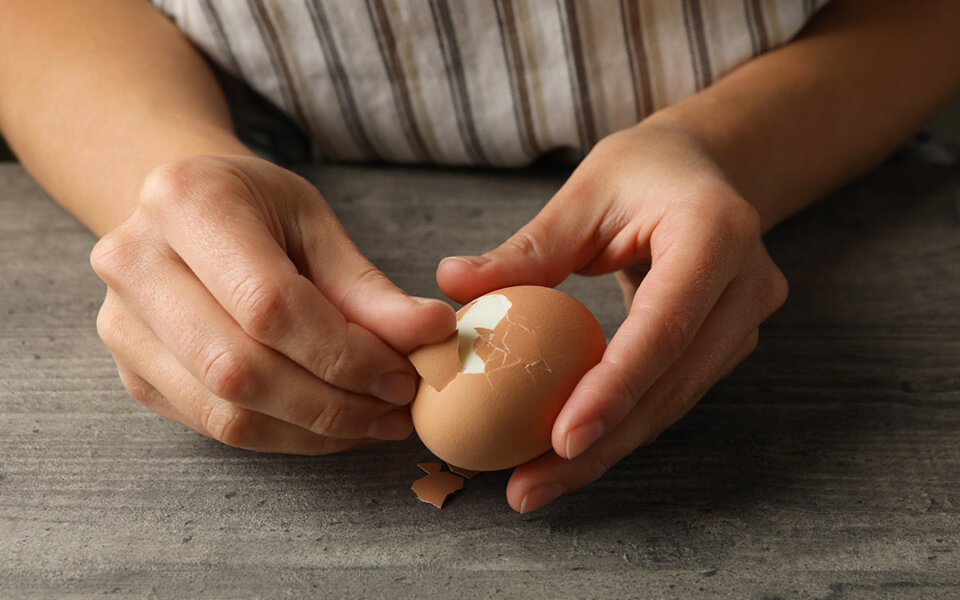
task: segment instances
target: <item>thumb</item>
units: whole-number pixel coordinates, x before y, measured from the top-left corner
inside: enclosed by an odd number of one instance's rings
[[[333,288],[341,310],[347,320],[367,329],[385,341],[402,354],[407,355],[420,346],[442,342],[456,331],[457,324],[455,312],[452,306],[440,299],[412,296],[396,286],[385,274],[359,255],[351,271],[345,272]]]
[[[559,284],[570,274],[590,262],[600,246],[598,238],[600,215],[591,215],[589,210],[570,202],[563,202],[558,194],[540,213],[499,246],[479,256],[452,256],[443,259],[438,266],[437,281],[444,293],[457,302],[464,303],[490,291],[515,285],[537,285],[553,287]]]
[[[442,300],[410,296],[396,285],[362,254],[333,215],[322,224],[323,234],[309,236],[304,249],[307,275],[324,295],[338,308],[347,321],[361,326],[376,335],[402,354],[408,354],[420,346],[440,342],[448,338],[456,329],[456,317],[453,308]]]

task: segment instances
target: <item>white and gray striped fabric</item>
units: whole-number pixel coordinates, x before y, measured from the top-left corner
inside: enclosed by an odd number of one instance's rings
[[[562,150],[581,157],[602,136],[634,124],[654,111],[695,93],[745,61],[793,38],[827,0],[153,0],[204,53],[284,110],[313,137],[323,157],[330,160],[468,165],[521,166],[550,151]]]

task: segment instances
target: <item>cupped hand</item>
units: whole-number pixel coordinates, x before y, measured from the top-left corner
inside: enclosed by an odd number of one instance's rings
[[[451,257],[441,262],[436,275],[442,290],[461,303],[494,289],[521,284],[556,286],[572,272],[592,276],[616,271],[628,308],[627,316],[611,340],[600,363],[585,374],[559,413],[552,431],[553,451],[515,469],[506,492],[510,506],[523,513],[534,509],[595,480],[635,448],[652,442],[661,432],[689,411],[714,383],[750,354],[757,344],[759,325],[786,300],[787,282],[764,248],[758,212],[745,200],[694,137],[674,128],[641,124],[603,139],[590,153],[540,213],[499,247],[479,257]]]
[[[262,160],[244,156],[196,156],[156,168],[143,182],[137,209],[127,221],[101,239],[92,252],[91,264],[109,288],[98,319],[98,331],[116,360],[124,386],[137,400],[160,414],[228,444],[254,450],[310,454],[330,453],[379,440],[404,439],[412,427],[406,404],[413,399],[417,379],[404,355],[419,345],[442,341],[456,328],[453,310],[443,302],[409,297],[361,255],[317,190],[295,174]]]

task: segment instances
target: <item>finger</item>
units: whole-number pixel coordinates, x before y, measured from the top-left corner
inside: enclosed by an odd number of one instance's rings
[[[555,423],[553,441],[557,453],[568,458],[575,456],[619,423],[648,389],[685,351],[729,283],[743,266],[742,251],[734,241],[719,236],[712,227],[695,219],[681,226],[682,236],[652,241],[655,255],[651,270],[643,279],[634,297],[629,313],[609,344],[601,361],[584,376],[568,400]],[[750,315],[736,315],[730,326],[742,328],[747,320],[751,329],[761,321]],[[735,285],[729,295],[737,302],[749,302],[745,295],[751,291]],[[736,332],[738,341],[747,332]]]
[[[623,296],[625,307],[629,311],[637,290],[643,279],[650,270],[650,263],[641,263],[639,264],[629,265],[615,272],[615,278],[621,290]]]
[[[582,179],[575,174],[536,216],[498,247],[480,256],[457,256],[444,258],[438,267],[437,280],[444,293],[456,301],[464,303],[490,291],[514,285],[526,284],[553,287],[591,260],[606,241],[601,226],[605,209],[600,203],[592,205],[587,202],[596,192],[580,183]]]
[[[185,368],[215,396],[235,404],[297,425],[323,435],[346,438],[376,437],[383,439],[400,439],[409,435],[411,428],[408,411],[397,411],[395,406],[371,397],[350,392],[319,379],[281,354],[248,337],[184,265],[150,243],[135,245],[136,257],[128,257],[128,265],[123,277],[117,277],[114,270],[108,268],[103,274],[114,293],[138,315]],[[338,348],[328,348],[329,352],[337,354]]]
[[[120,365],[119,369],[121,380],[128,392],[145,407],[168,419],[185,426],[201,434],[231,446],[261,452],[313,455],[329,454],[373,443],[376,440],[348,440],[321,436],[285,422],[236,406],[207,394],[197,386],[193,386],[196,397],[190,400],[186,413],[179,410],[162,395],[153,385],[130,369]],[[190,380],[177,383],[175,374],[171,374],[162,361],[153,361],[147,367],[163,386],[166,381],[177,386],[175,393],[183,393],[185,387],[181,383],[191,386]]]
[[[303,236],[303,260],[306,274],[322,293],[326,295],[351,323],[355,323],[372,332],[402,354],[408,354],[418,347],[443,341],[456,329],[456,317],[452,307],[442,300],[410,296],[398,287],[360,252],[327,205],[321,202],[303,204],[301,209],[305,232]]]
[[[283,229],[276,223],[286,218],[270,210],[271,205],[249,199],[257,185],[247,183],[244,178],[217,162],[186,167],[175,165],[152,175],[144,185],[141,201],[145,214],[159,217],[160,234],[178,258],[183,261],[247,335],[286,356],[334,386],[360,393],[368,393],[397,405],[411,401],[415,388],[415,375],[407,360],[376,336],[349,320],[298,270],[276,237],[283,239]]]
[[[723,379],[732,373],[737,366],[751,354],[757,348],[759,341],[759,328],[757,328],[747,337],[730,357],[725,365],[721,369],[719,379]]]
[[[119,377],[124,387],[131,396],[146,408],[167,419],[191,428],[189,419],[172,405],[155,387],[137,374],[134,370],[118,360],[115,354],[114,359],[117,364]]]
[[[711,384],[701,384],[702,391],[694,391],[694,395],[672,405],[667,414],[669,423],[652,420],[647,421],[644,412],[646,404],[639,404],[619,426],[583,453],[570,460],[560,457],[554,452],[550,452],[516,469],[508,484],[507,491],[508,502],[517,512],[525,513],[538,509],[562,495],[576,490],[600,478],[614,465],[639,446],[653,441],[661,432],[687,412],[706,391]],[[751,335],[743,341],[721,372],[726,372],[752,352],[755,346],[755,338]],[[655,387],[649,395],[651,404],[657,404],[657,398],[673,397],[664,390]],[[659,404],[669,404],[664,400],[660,400]]]
[[[144,406],[160,415],[229,445],[256,451],[317,455],[336,452],[372,443],[373,440],[356,439],[352,440],[323,436],[285,422],[229,403],[210,394],[166,349],[149,328],[119,306],[106,307],[113,315],[100,318],[104,341],[114,355],[122,382],[129,393]],[[176,398],[176,404],[167,398]],[[107,319],[111,323],[106,330]]]
[[[607,470],[640,445],[650,444],[664,430],[686,414],[717,380],[750,353],[756,345],[756,330],[752,328],[747,333],[734,337],[728,322],[739,318],[738,303],[725,297],[706,321],[700,333],[680,360],[676,362],[634,407],[623,420],[583,452],[569,460],[550,452],[516,469],[508,485],[507,498],[512,507],[521,512],[528,512],[543,506],[562,494],[571,492],[601,477]]]

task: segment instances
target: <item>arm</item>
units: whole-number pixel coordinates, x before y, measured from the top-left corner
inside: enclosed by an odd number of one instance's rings
[[[582,378],[553,425],[553,451],[517,468],[508,485],[507,496],[513,508],[526,513],[592,481],[637,447],[649,443],[690,409],[716,381],[752,352],[757,342],[759,325],[786,300],[786,280],[764,249],[761,236],[765,230],[832,189],[881,161],[951,94],[960,82],[960,47],[955,40],[960,4],[947,0],[908,4],[891,0],[834,0],[795,42],[750,61],[705,90],[599,142],[539,215],[481,261],[461,256],[440,263],[437,280],[448,295],[461,302],[496,288],[525,283],[555,286],[572,272],[590,275],[617,272],[629,313],[609,344],[602,361]]]
[[[228,109],[215,78],[203,58],[162,14],[145,1],[109,0],[82,2],[0,0],[0,91],[0,129],[23,164],[44,188],[59,202],[99,236],[113,229],[133,213],[144,176],[158,165],[196,154],[252,154],[234,137]]]
[[[361,255],[315,188],[297,175],[256,158],[234,137],[225,100],[203,58],[166,19],[144,0],[93,0],[86,2],[0,0],[0,127],[27,168],[56,199],[101,237],[91,256],[91,264],[109,288],[98,318],[98,332],[117,362],[121,380],[135,398],[154,411],[229,444],[256,450],[319,454],[408,435],[412,427],[406,405],[415,393],[414,371],[403,354],[417,346],[445,339],[456,325],[452,310],[443,302],[410,299]]]
[[[678,128],[695,136],[728,175],[737,189],[757,208],[766,229],[820,197],[883,161],[895,148],[932,117],[938,108],[960,89],[960,46],[956,38],[960,15],[960,4],[949,0],[929,0],[918,3],[865,0],[833,0],[796,40],[749,62],[700,93],[651,117],[646,123]]]

